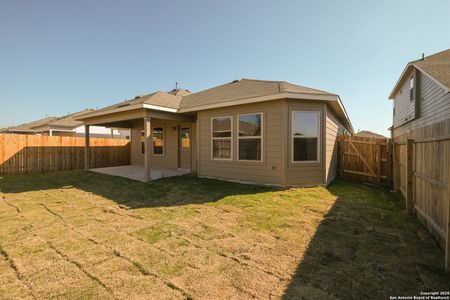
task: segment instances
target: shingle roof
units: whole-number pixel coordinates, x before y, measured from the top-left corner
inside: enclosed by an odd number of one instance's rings
[[[28,123],[22,124],[17,126],[13,126],[5,128],[0,129],[0,132],[33,132],[32,128],[45,125],[52,121],[57,120],[57,118],[55,117],[48,117],[39,120]]]
[[[271,95],[287,92],[322,95],[331,94],[326,92],[292,84],[282,81],[251,80],[251,79],[234,80],[233,82],[221,85],[199,92],[191,94],[182,98],[180,109],[188,109],[208,105],[223,103],[227,103],[238,100]]]
[[[51,127],[53,126],[60,127],[66,127],[75,128],[82,125],[83,123],[84,122],[75,120],[76,118],[85,114],[90,113],[94,111],[94,109],[85,109],[85,110],[64,116],[52,121],[44,125],[47,125]],[[41,126],[34,126],[34,128],[39,127]]]
[[[183,95],[189,94],[190,92],[186,90],[176,90],[169,92],[164,92],[160,91],[145,95],[137,96],[133,99],[124,101],[101,109],[94,111],[96,112],[100,112],[122,107],[124,107],[139,104],[146,104],[159,106],[176,109],[180,108],[180,103]]]
[[[425,59],[412,62],[412,64],[416,66],[424,71],[450,89],[450,49],[425,57]]]

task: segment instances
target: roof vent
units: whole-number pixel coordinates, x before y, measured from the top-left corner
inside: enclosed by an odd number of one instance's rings
[[[242,80],[240,77],[239,79],[234,80],[230,83],[236,83]]]
[[[137,96],[135,96],[134,99],[138,99],[142,96],[139,95]]]
[[[423,52],[422,55],[422,60],[425,60],[425,57]]]

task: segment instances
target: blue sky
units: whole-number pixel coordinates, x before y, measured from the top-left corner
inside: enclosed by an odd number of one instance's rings
[[[372,130],[386,135],[391,122],[392,102],[386,99],[407,62],[419,58],[423,52],[427,55],[450,48],[450,1],[378,1],[233,1],[44,1],[0,1],[0,127],[31,121],[47,116],[57,116],[91,107],[101,107],[148,92],[173,89],[177,80],[183,88],[197,91],[240,78],[283,80],[340,94],[356,130]]]

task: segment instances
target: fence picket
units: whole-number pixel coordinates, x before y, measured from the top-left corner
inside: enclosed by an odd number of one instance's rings
[[[78,169],[84,168],[84,137],[56,137],[14,134],[0,134],[0,176],[18,174],[47,172]],[[121,139],[99,138],[91,138],[92,166],[101,167],[124,165],[130,164],[130,145],[129,140]]]

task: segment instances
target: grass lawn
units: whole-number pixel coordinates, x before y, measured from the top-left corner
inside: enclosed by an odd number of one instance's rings
[[[0,298],[77,298],[220,299],[234,298],[335,299],[385,299],[390,295],[411,295],[423,290],[445,290],[450,286],[450,277],[442,272],[444,255],[417,220],[405,214],[400,196],[373,186],[336,181],[327,189],[321,187],[283,190],[224,182],[187,176],[159,180],[147,184],[120,178],[80,171],[49,174],[5,177],[0,180]]]

